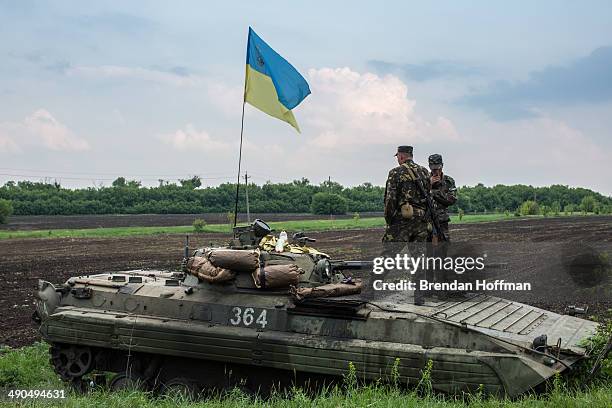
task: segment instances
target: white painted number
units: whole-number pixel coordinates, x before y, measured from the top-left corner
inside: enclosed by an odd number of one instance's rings
[[[244,313],[242,313],[242,309],[239,307],[233,307],[231,313],[233,317],[228,321],[233,325],[240,325],[241,323],[246,326],[252,325],[254,321],[254,315],[256,312],[252,307],[245,308]],[[267,323],[267,318],[266,320],[267,313],[266,309],[261,311],[261,312],[255,321],[255,323],[261,327],[262,329],[266,327]]]
[[[241,321],[241,309],[238,307],[234,307],[232,310],[233,315],[234,313],[234,318],[230,319],[230,323],[233,325],[239,325]]]
[[[253,315],[254,311],[253,308],[246,308],[243,315],[243,323],[247,326],[251,325],[253,322]]]
[[[265,310],[263,310],[261,314],[259,316],[256,321],[257,324],[261,325],[262,329],[263,327],[264,329],[267,324],[266,315],[267,311]]]

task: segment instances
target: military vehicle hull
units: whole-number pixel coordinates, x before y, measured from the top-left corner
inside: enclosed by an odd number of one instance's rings
[[[40,285],[38,311],[41,318],[40,333],[52,346],[52,360],[58,373],[66,380],[76,382],[94,370],[128,373],[147,387],[174,384],[192,389],[246,384],[253,389],[268,389],[271,384],[290,383],[301,378],[331,380],[346,374],[349,362],[354,364],[358,378],[371,381],[390,378],[392,367],[397,364],[400,384],[417,384],[429,360],[433,362],[431,374],[433,389],[445,392],[475,391],[481,389],[489,393],[514,397],[534,388],[558,372],[565,371],[585,357],[585,351],[579,343],[595,331],[596,323],[570,316],[563,316],[526,305],[484,295],[469,295],[419,306],[396,300],[369,302],[355,296],[297,301],[286,291],[263,291],[253,288],[248,276],[238,277],[235,282],[222,286],[201,282],[190,276],[177,280],[177,274],[160,271],[127,271],[75,278],[59,288],[42,281]],[[534,344],[534,338],[547,334],[544,344]]]

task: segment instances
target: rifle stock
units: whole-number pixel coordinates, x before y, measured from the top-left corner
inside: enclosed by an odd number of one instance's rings
[[[427,213],[432,223],[432,244],[436,245],[440,241],[447,241],[447,238],[441,228],[439,220],[435,211],[433,200],[429,192],[425,188],[421,179],[417,179],[416,183],[420,191],[426,199]]]

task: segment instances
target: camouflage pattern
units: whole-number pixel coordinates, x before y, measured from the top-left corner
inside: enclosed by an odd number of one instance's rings
[[[449,230],[448,225],[450,219],[447,208],[455,203],[457,199],[457,191],[454,179],[444,173],[442,180],[432,185],[432,196],[435,201],[436,207],[436,213],[438,217],[442,231],[448,237]]]
[[[389,377],[395,365],[398,384],[416,384],[431,360],[432,389],[447,393],[481,392],[515,397],[574,365],[588,354],[582,342],[596,331],[597,323],[482,294],[475,297],[459,298],[452,302],[426,302],[417,306],[392,291],[376,300],[349,296],[328,297],[325,302],[307,299],[300,301],[286,291],[257,289],[251,272],[236,272],[235,279],[224,284],[210,284],[192,275],[169,271],[131,270],[72,277],[64,284],[56,286],[40,280],[36,306],[40,334],[51,346],[51,361],[59,376],[74,387],[89,383],[92,373],[116,373],[108,388],[115,392],[138,381],[140,389],[151,392],[155,389],[178,384],[199,394],[201,390],[230,389],[239,386],[256,391],[290,387],[301,377],[311,385],[321,376],[329,376],[341,382],[351,361],[360,378],[373,383]],[[348,272],[333,266],[344,263],[309,253],[273,252],[261,250],[263,264],[295,264],[306,272],[300,276],[299,288],[310,288],[345,280]],[[537,353],[531,349],[534,338],[547,334]],[[192,254],[197,257],[209,249],[202,248]],[[240,247],[252,251],[255,246]]]
[[[429,156],[428,161],[430,169],[440,169],[443,167],[443,163],[442,156],[439,154],[433,154]]]
[[[426,190],[430,188],[429,171],[424,167],[417,164],[412,159],[390,170],[386,184],[384,204],[384,214],[387,226],[382,242],[426,242],[430,227],[425,216],[425,198],[419,190],[416,184],[417,180],[421,179]],[[413,209],[413,216],[409,220],[401,216],[401,206],[408,203]]]

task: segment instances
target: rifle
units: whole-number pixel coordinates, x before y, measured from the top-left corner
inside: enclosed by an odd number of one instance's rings
[[[432,244],[436,245],[440,241],[447,241],[447,238],[441,228],[439,220],[435,210],[433,199],[429,193],[425,188],[423,184],[423,180],[419,178],[416,180],[416,184],[426,200],[427,213],[432,223]]]

